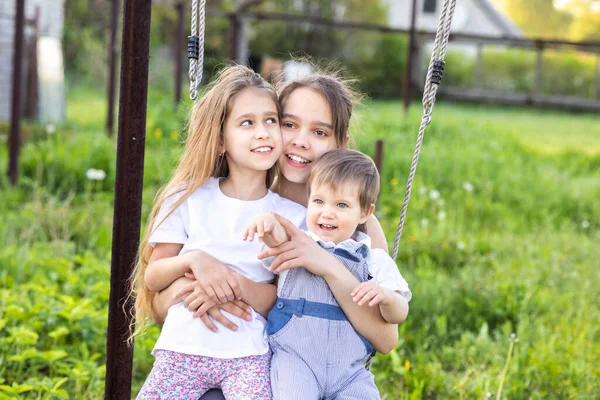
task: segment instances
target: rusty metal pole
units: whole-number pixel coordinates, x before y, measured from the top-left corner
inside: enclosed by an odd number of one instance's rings
[[[381,178],[382,171],[383,157],[383,149],[384,141],[380,139],[376,141],[375,156],[374,161]]]
[[[24,12],[25,4],[24,0],[16,0],[15,28],[14,39],[13,67],[12,82],[12,101],[9,142],[9,158],[7,174],[12,185],[16,184],[18,177],[18,162],[20,142],[21,97],[21,82],[24,33]]]
[[[116,71],[117,67],[116,64],[118,55],[117,52],[117,31],[119,12],[119,0],[111,0],[111,7],[110,32],[108,51],[109,70],[108,79],[108,88],[107,92],[108,98],[108,105],[106,125],[106,130],[109,136],[113,136],[114,126],[114,107],[116,91]]]
[[[151,12],[151,0],[126,0],[123,7],[124,20],[122,37],[121,72],[117,150],[117,164],[115,188],[111,268],[111,285],[108,315],[106,375],[105,382],[105,399],[129,400],[131,396],[133,346],[129,347],[126,342],[129,335],[129,326],[132,321],[123,311],[122,306],[129,311],[133,305],[131,299],[126,300],[130,288],[129,281],[136,258],[139,241],[143,176],[148,83],[149,54]]]
[[[415,34],[416,16],[417,4],[417,0],[413,0],[412,4],[411,23],[409,33],[409,41],[407,58],[405,68],[404,80],[403,89],[403,106],[405,114],[408,110],[410,105],[411,99],[411,88],[413,64],[413,58],[416,48]]]
[[[184,18],[185,20],[184,2],[179,2],[176,6],[178,17],[178,24],[175,36],[174,57],[175,65],[174,69],[175,79],[175,98],[174,96],[175,105],[178,105],[181,100],[182,86],[182,58],[184,50],[183,47],[183,42],[185,39],[185,34],[184,29],[185,25]]]

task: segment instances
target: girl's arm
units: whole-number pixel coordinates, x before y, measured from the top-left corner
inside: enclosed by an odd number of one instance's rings
[[[362,307],[355,303],[351,294],[354,289],[360,283],[344,265],[286,219],[276,214],[277,219],[287,231],[291,240],[277,247],[265,250],[258,257],[262,259],[272,256],[277,256],[271,266],[271,270],[278,269],[280,272],[287,269],[298,267],[304,267],[323,277],[327,282],[338,303],[348,318],[355,330],[369,341],[378,352],[388,353],[396,346],[398,339],[398,328],[396,324],[390,324],[383,319],[378,307]]]
[[[366,224],[366,229],[367,233],[371,239],[371,248],[376,249],[381,249],[388,253],[389,249],[383,229],[380,223],[375,215],[371,213],[371,216],[367,219]]]
[[[276,285],[267,283],[258,283],[238,274],[237,278],[239,282],[242,293],[242,300],[252,307],[259,314],[266,318],[277,299],[277,289]]]
[[[176,243],[157,243],[155,246],[145,272],[144,281],[149,290],[153,292],[161,291],[170,285],[177,279],[183,276],[185,272],[189,270],[186,260],[183,256],[177,256],[184,245]]]

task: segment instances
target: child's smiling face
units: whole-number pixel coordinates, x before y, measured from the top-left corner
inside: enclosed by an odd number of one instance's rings
[[[362,210],[360,204],[359,195],[359,191],[355,184],[342,184],[337,189],[325,184],[312,183],[307,212],[307,226],[310,231],[326,242],[333,242],[337,244],[352,237],[358,225],[364,223],[372,212],[372,210]]]

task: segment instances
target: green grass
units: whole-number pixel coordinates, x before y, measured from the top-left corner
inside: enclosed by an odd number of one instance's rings
[[[598,268],[600,253],[600,118],[594,115],[440,102],[435,106],[433,121],[426,133],[397,264],[414,292],[409,318],[400,328],[400,343],[391,355],[378,355],[372,367],[384,399],[506,398],[511,399],[592,399],[600,397],[600,316]],[[0,398],[101,398],[103,391],[114,175],[115,139],[108,139],[103,132],[105,110],[104,94],[77,88],[69,97],[69,122],[52,135],[33,125],[22,151],[20,183],[11,189],[6,180],[6,147],[0,149],[0,325]],[[377,211],[390,243],[394,235],[422,109],[415,103],[406,117],[399,102],[371,102],[358,112],[360,127],[352,132],[358,149],[372,155],[376,138],[385,139],[382,191]],[[151,90],[149,97],[146,166],[144,173],[144,219],[158,187],[167,180],[181,150],[178,135],[186,109],[173,110],[169,96]],[[150,352],[159,331],[155,328],[135,342],[134,394],[153,365]],[[99,183],[86,180],[86,169],[105,169],[108,177]]]

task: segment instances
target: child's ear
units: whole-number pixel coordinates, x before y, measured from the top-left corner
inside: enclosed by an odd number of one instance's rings
[[[367,220],[373,213],[375,209],[375,204],[371,204],[366,212],[363,213],[359,221],[360,224],[364,224]]]

